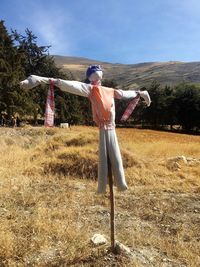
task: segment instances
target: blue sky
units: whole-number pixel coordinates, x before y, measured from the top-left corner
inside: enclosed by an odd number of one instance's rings
[[[194,0],[103,0],[99,1],[73,0],[58,0],[54,1],[48,0],[1,0],[0,5],[0,19],[5,20],[5,25],[8,30],[15,29],[22,34],[27,27],[37,36],[39,45],[51,45],[50,54],[69,56],[85,57],[106,62],[119,63],[129,63],[131,64],[143,62],[162,61],[200,61],[200,0]]]

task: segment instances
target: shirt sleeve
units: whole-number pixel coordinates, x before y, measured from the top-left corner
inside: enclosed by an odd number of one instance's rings
[[[66,92],[81,96],[88,97],[90,93],[91,89],[91,85],[89,84],[84,83],[76,81],[71,81],[58,79],[55,84],[58,87],[63,91]]]
[[[132,90],[117,90],[115,89],[114,93],[114,97],[118,99],[130,99],[134,98],[138,95],[138,91]]]
[[[62,91],[70,93],[81,96],[88,97],[90,93],[91,89],[91,85],[89,84],[84,83],[76,81],[71,81],[59,79],[50,78],[33,75],[31,75],[25,80],[21,82],[20,83],[21,88],[28,89],[34,88],[35,87],[41,84],[49,84],[51,79],[52,80],[53,80],[56,86],[62,90]]]

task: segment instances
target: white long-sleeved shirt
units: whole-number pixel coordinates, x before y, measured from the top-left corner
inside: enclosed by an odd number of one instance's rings
[[[31,75],[25,80],[20,83],[20,86],[25,89],[30,89],[40,84],[49,84],[50,80],[52,80],[55,82],[55,86],[56,86],[62,90],[62,91],[81,96],[85,97],[89,97],[90,94],[92,89],[92,85],[77,81],[71,81],[59,79],[49,78],[33,75]],[[114,97],[112,101],[111,115],[110,120],[110,124],[114,126],[115,124],[115,107],[114,98],[121,99],[128,99],[133,98],[137,96],[138,92],[134,91],[126,91],[118,89],[118,90],[114,89]]]

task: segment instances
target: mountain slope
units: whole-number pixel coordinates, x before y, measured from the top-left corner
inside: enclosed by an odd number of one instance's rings
[[[200,62],[188,62],[190,63],[172,61],[168,62],[151,62],[135,64],[124,64],[103,62],[89,59],[85,58],[73,57],[62,56],[54,55],[55,63],[65,71],[70,71],[73,75],[75,79],[80,80],[84,80],[85,76],[85,72],[88,66],[92,64],[98,64],[104,67],[104,79],[114,79],[117,83],[119,88],[123,86],[130,89],[132,85],[136,83],[141,86],[149,85],[154,79],[158,82],[163,85],[174,85],[183,82],[196,83],[200,83]]]

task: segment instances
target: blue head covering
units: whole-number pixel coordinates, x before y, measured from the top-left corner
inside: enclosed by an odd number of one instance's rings
[[[89,66],[86,72],[86,77],[89,78],[91,74],[97,71],[103,71],[100,65],[92,65],[90,66]]]

